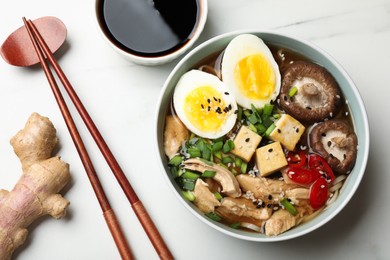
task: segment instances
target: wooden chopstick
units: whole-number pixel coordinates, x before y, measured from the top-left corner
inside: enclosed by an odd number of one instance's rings
[[[104,217],[112,235],[122,259],[134,259],[125,237],[113,210],[112,209],[102,187],[94,168],[84,144],[74,122],[64,99],[60,91],[51,71],[35,38],[34,37],[30,24],[23,18],[25,25],[40,61],[46,76],[49,82],[56,100],[58,104],[72,138],[87,173],[88,177],[102,209]]]
[[[87,111],[67,78],[51,52],[49,48],[31,20],[27,21],[27,23],[39,43],[49,62],[51,64],[76,108],[108,164],[116,178],[129,201],[136,215],[155,249],[161,259],[173,259],[173,256],[153,222],[145,208],[132,187],[118,163]]]

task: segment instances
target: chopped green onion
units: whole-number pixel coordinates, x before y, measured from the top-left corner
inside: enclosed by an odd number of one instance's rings
[[[248,118],[252,113],[250,110],[244,110],[243,112],[246,118],[247,117]]]
[[[289,94],[288,92],[289,97],[292,97],[297,94],[298,90],[299,89],[295,86],[293,87],[289,90]]]
[[[259,118],[254,114],[250,115],[247,119],[251,124],[256,124],[257,123]]]
[[[241,173],[246,173],[247,169],[247,163],[246,162],[242,162],[240,169]]]
[[[223,219],[222,218],[214,212],[212,212],[204,214],[209,218],[214,221],[219,222]]]
[[[235,163],[237,167],[241,167],[242,161],[242,159],[238,157],[235,158]]]
[[[195,186],[195,184],[194,180],[186,179],[182,179],[182,187],[184,190],[188,190],[190,191],[194,190]]]
[[[250,130],[251,130],[256,133],[257,133],[257,129],[256,128],[253,124],[249,124],[248,126]]]
[[[241,106],[238,106],[237,120],[240,121],[241,121],[242,117],[242,111],[243,113],[242,108]]]
[[[187,190],[188,191],[182,191],[183,196],[189,201],[191,201],[191,202],[195,200],[195,196],[191,191]]]
[[[263,117],[266,116],[270,116],[272,113],[274,106],[275,105],[269,104],[265,104],[263,108]]]
[[[273,118],[276,119],[280,119],[281,118],[281,114],[280,114],[276,113],[278,114],[273,114]]]
[[[197,143],[196,142],[196,147],[201,151],[204,149],[205,145],[205,143],[203,139],[199,139]]]
[[[262,134],[266,131],[267,127],[263,124],[256,124],[255,126],[257,130],[257,133],[261,135]]]
[[[276,125],[275,124],[271,124],[267,129],[265,133],[265,136],[269,136],[276,127]]]
[[[201,177],[212,178],[215,176],[216,172],[216,171],[207,170],[203,172],[201,176]]]
[[[199,157],[201,156],[201,152],[197,147],[191,146],[193,147],[188,148],[188,150],[187,150],[190,155],[191,158]]]
[[[237,222],[230,224],[230,227],[234,229],[237,229],[241,227],[241,223],[240,222]]]
[[[234,162],[234,159],[232,157],[228,156],[222,158],[222,163],[226,165],[226,164]]]
[[[172,177],[175,178],[179,177],[178,172],[178,168],[176,167],[171,167],[170,170]]]
[[[267,116],[263,118],[263,125],[268,128],[270,126],[275,122],[271,119],[273,118],[269,116]]]
[[[222,152],[220,151],[215,152],[213,153],[215,157],[216,157],[221,160],[222,158]]]
[[[290,203],[288,199],[285,198],[281,200],[280,203],[290,214],[294,216],[298,213],[295,207]]]
[[[215,142],[212,147],[213,152],[216,152],[222,150],[223,145],[223,141],[217,141],[219,142]]]
[[[168,163],[170,165],[174,166],[178,166],[182,163],[183,159],[183,157],[179,155],[177,155],[173,157]]]
[[[215,192],[214,194],[217,200],[220,201],[224,198],[223,197],[219,192]]]
[[[210,162],[211,156],[211,150],[207,147],[205,145],[202,151],[202,158],[206,160],[209,160]]]
[[[188,170],[184,172],[181,177],[185,179],[195,180],[199,178],[199,175],[191,171],[188,171]]]
[[[233,149],[234,149],[235,146],[233,141],[229,139],[230,140],[227,140],[223,146],[222,150],[225,154],[229,152]]]

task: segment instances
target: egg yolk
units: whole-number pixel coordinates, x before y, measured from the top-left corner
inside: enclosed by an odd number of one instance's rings
[[[227,113],[223,111],[226,107],[225,101],[223,99],[221,93],[214,88],[210,86],[202,86],[193,90],[186,96],[183,109],[187,118],[192,125],[201,131],[210,132],[216,131],[222,127],[227,117]]]
[[[240,92],[246,97],[253,100],[260,100],[269,98],[272,94],[274,90],[275,83],[276,77],[272,66],[266,57],[260,54],[253,54],[241,59],[235,67],[234,76]]]

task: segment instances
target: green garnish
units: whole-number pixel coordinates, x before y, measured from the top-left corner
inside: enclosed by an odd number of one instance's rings
[[[191,191],[187,190],[186,191],[182,191],[183,196],[189,201],[191,201],[191,202],[195,200],[195,196]]]
[[[179,166],[182,162],[183,161],[183,157],[179,155],[177,155],[173,157],[168,163],[169,165],[174,166]]]
[[[223,197],[219,192],[215,192],[214,194],[217,200],[220,201],[224,198]]]
[[[181,176],[183,179],[196,180],[199,178],[199,175],[191,171],[186,170]]]
[[[235,164],[237,167],[241,167],[242,163],[243,162],[241,158],[237,157],[235,159]]]
[[[200,149],[194,146],[190,147],[189,146],[188,150],[187,150],[190,155],[191,158],[201,157],[201,151],[199,150]]]
[[[276,127],[276,125],[275,124],[271,124],[267,129],[265,133],[265,136],[269,136]]]
[[[219,222],[222,220],[222,217],[221,217],[214,212],[212,212],[204,214],[209,218],[214,221]]]
[[[233,141],[229,139],[230,140],[227,140],[223,146],[222,150],[225,154],[229,152],[233,149],[234,149],[234,145],[235,146]]]
[[[232,157],[228,156],[222,158],[222,163],[226,165],[226,164],[234,162],[234,159]]]
[[[237,229],[241,227],[241,223],[240,222],[236,222],[229,225],[229,226],[234,229]]]
[[[294,216],[298,213],[296,209],[290,202],[288,199],[285,198],[281,200],[280,203],[290,214]]]
[[[270,104],[265,104],[263,108],[263,112],[262,116],[264,117],[268,117],[271,116],[272,113],[274,108],[274,105]]]
[[[299,89],[295,86],[293,87],[289,90],[289,94],[288,92],[289,97],[292,97],[297,94],[298,90]]]
[[[216,171],[207,170],[203,172],[201,176],[202,177],[209,178],[213,178],[215,176],[216,172]]]
[[[241,173],[246,173],[247,169],[247,163],[246,162],[242,162],[240,169]]]
[[[223,141],[219,141],[215,143],[214,143],[212,147],[213,152],[216,152],[222,150],[223,145]]]

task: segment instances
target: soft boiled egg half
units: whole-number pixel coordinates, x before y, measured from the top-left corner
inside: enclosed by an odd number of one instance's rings
[[[201,137],[212,139],[220,137],[228,133],[233,127],[236,121],[236,115],[237,105],[234,97],[224,83],[217,77],[211,74],[197,70],[190,70],[181,76],[176,86],[173,98],[173,102],[176,113],[185,126],[193,133]]]
[[[236,37],[230,42],[225,50],[222,61],[222,79],[226,84],[236,98],[238,104],[245,108],[251,109],[251,103],[256,107],[262,107],[267,104],[276,99],[280,90],[281,78],[278,66],[270,50],[260,38],[251,34],[243,34]]]

